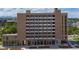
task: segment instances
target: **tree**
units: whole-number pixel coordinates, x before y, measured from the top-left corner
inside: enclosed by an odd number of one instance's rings
[[[4,29],[4,33],[7,34],[16,33],[17,31],[16,27],[16,23],[7,23],[3,26],[5,26]]]
[[[68,27],[68,34],[71,35],[75,34],[79,34],[79,28],[75,27]]]

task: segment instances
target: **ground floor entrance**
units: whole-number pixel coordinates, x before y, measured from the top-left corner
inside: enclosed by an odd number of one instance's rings
[[[51,40],[50,38],[50,40],[48,39],[44,40],[46,39],[42,40],[44,39],[40,39],[38,40],[17,40],[7,41],[3,41],[3,46],[22,46],[28,48],[51,48],[56,47],[60,44],[62,44],[62,41],[55,40]],[[64,43],[64,42],[63,41],[63,43]]]

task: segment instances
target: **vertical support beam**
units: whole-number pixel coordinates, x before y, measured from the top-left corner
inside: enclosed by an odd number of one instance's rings
[[[61,45],[61,40],[58,40],[57,44],[60,45]]]

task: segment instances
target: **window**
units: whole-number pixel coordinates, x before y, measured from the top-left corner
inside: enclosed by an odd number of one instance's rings
[[[55,24],[55,22],[51,22],[54,24]]]
[[[26,38],[33,38],[35,36],[26,36]]]
[[[28,41],[28,45],[31,45],[31,41]]]
[[[55,17],[55,15],[51,15],[54,17]]]
[[[47,43],[51,45],[51,41],[47,41],[49,42]]]
[[[43,43],[43,41],[41,41],[41,46]]]
[[[48,15],[48,17],[51,17],[51,15]]]
[[[34,15],[30,15],[30,17],[34,17]]]
[[[54,37],[56,36],[51,36]]]
[[[64,40],[63,40],[62,39],[61,44],[64,44],[68,42]]]
[[[18,36],[15,36],[15,40],[17,37]]]
[[[46,40],[44,40],[44,44],[46,45]]]
[[[55,34],[55,32],[52,32],[52,34]]]
[[[26,31],[26,34],[35,34],[33,33],[27,33]]]
[[[52,26],[55,27],[55,25]]]
[[[65,16],[65,19],[67,19],[67,16]]]
[[[55,44],[55,42],[56,41],[52,40],[52,44]]]
[[[39,36],[34,36],[37,37]]]
[[[40,45],[40,41],[38,39],[37,41],[37,45]]]
[[[51,32],[46,33],[49,34],[51,34]]]
[[[47,36],[50,37],[52,36]]]
[[[3,36],[3,39],[5,39],[5,36]]]
[[[39,34],[37,31],[35,34]]]
[[[26,15],[26,17],[29,17],[29,15]]]
[[[34,29],[26,29],[26,31],[34,31]]]
[[[54,18],[53,20],[55,20]]]
[[[35,40],[34,45],[36,45],[36,41]]]
[[[8,40],[8,37],[6,35],[6,40]]]
[[[55,31],[55,29],[51,29],[54,31]]]

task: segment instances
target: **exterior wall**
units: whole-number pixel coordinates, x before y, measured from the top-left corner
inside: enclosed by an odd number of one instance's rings
[[[68,33],[67,22],[67,13],[63,13],[63,36],[64,34],[63,39],[67,41],[68,39]]]
[[[62,40],[62,17],[61,13],[54,13],[55,15],[55,29],[56,27],[55,31],[55,35],[57,40]]]
[[[56,15],[55,16],[55,34],[56,32],[55,36],[57,40],[61,43],[61,40],[66,40],[67,42],[67,21],[66,20],[68,19],[64,17],[67,16],[67,13],[64,13],[56,12],[52,14]],[[65,34],[65,32],[66,32],[66,33]],[[66,38],[65,39],[65,37],[66,37]]]
[[[17,27],[18,37],[19,43],[20,41],[22,45],[23,40],[25,40],[26,32],[25,34],[26,24],[25,26],[26,22],[26,14],[24,13],[25,14],[19,13],[17,15]]]

